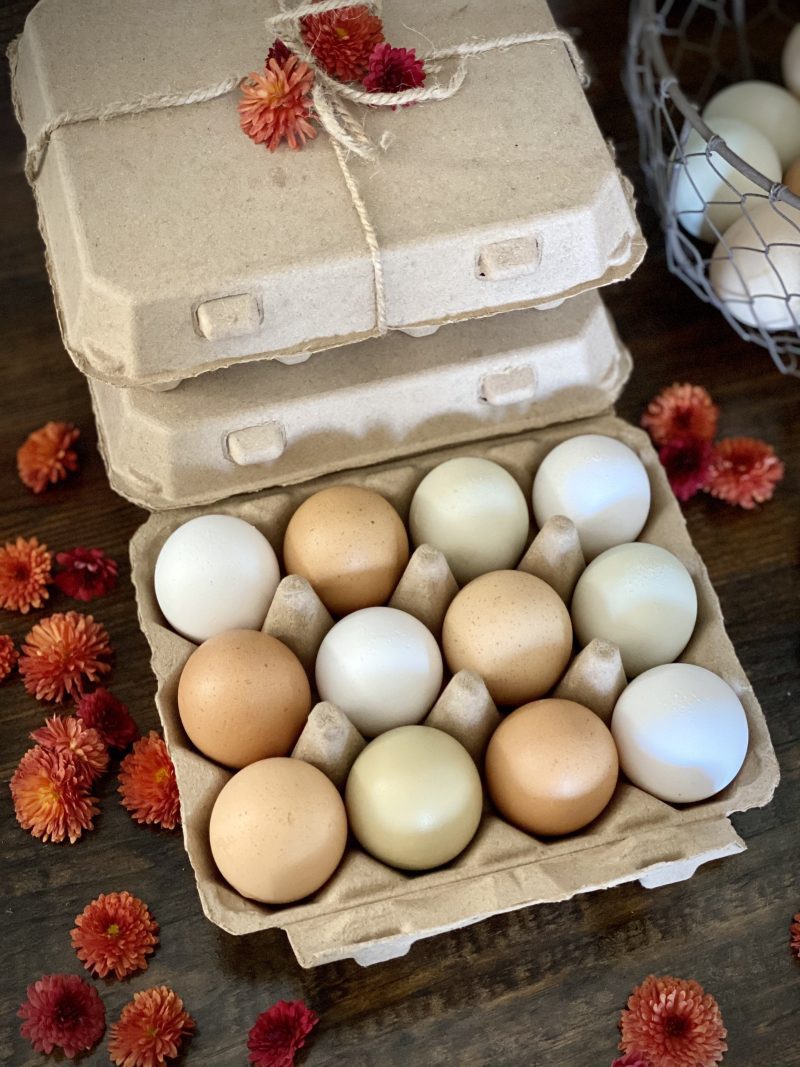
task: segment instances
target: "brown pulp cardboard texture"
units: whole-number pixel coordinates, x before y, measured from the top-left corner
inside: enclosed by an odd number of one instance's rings
[[[206,102],[64,125],[53,132],[34,185],[64,343],[82,372],[100,380],[126,386],[172,383],[241,361],[323,350],[376,335],[375,284],[365,237],[327,135],[322,132],[300,152],[264,150],[240,132],[234,91]],[[389,328],[414,328],[552,302],[630,275],[645,248],[626,188],[598,129],[563,42],[550,40],[497,49],[471,59],[461,90],[448,100],[391,111],[357,108],[371,139],[391,141],[375,162],[349,160],[381,248]],[[273,0],[39,0],[11,54],[15,106],[29,145],[56,116],[207,86],[261,68],[272,37],[264,21],[278,9]],[[554,29],[545,0],[392,0],[383,12],[387,40],[419,50]]]
[[[597,292],[588,292],[548,311],[529,310],[447,326],[430,337],[415,339],[398,332],[317,356],[296,367],[270,360],[242,365],[182,383],[176,390],[161,393],[90,382],[102,452],[113,489],[149,510],[203,503],[262,488],[304,481],[329,473],[474,439],[518,432],[560,420],[597,414],[616,400],[630,372],[631,361]]]
[[[778,781],[777,763],[762,712],[725,631],[718,600],[647,436],[618,419],[608,416],[544,429],[490,443],[450,449],[360,471],[349,471],[286,490],[271,490],[242,500],[221,502],[212,510],[239,516],[259,527],[279,550],[290,515],[303,499],[323,486],[343,482],[367,486],[384,494],[406,518],[413,490],[426,472],[444,459],[459,454],[482,455],[505,466],[529,495],[534,472],[544,455],[561,440],[578,433],[599,432],[621,439],[638,453],[648,470],[652,492],[652,511],[640,539],[667,547],[687,566],[699,593],[696,631],[680,660],[710,667],[733,687],[745,707],[750,733],[748,756],[735,782],[709,801],[677,807],[660,801],[622,780],[607,810],[583,832],[550,841],[539,840],[503,822],[487,807],[476,837],[462,855],[441,870],[413,875],[387,868],[351,844],[336,875],[316,894],[300,903],[274,909],[242,898],[227,886],[217,872],[209,850],[207,830],[211,806],[230,773],[199,755],[188,743],[177,714],[176,695],[179,674],[194,646],[166,627],[153,594],[153,570],[160,547],[173,529],[203,509],[190,509],[153,515],[132,539],[131,554],[140,620],[152,650],[152,664],[158,683],[156,702],[175,764],[181,796],[184,837],[205,914],[229,933],[244,934],[271,927],[285,928],[300,964],[307,967],[351,956],[365,964],[403,954],[416,940],[538,902],[568,899],[576,894],[637,879],[647,888],[690,877],[700,863],[745,849],[727,816],[768,802]],[[345,763],[359,747],[352,737],[343,739],[334,712],[322,705],[313,734],[329,730]],[[612,653],[601,649],[594,684],[598,692],[610,693],[619,682]],[[586,656],[577,656],[562,682],[573,694],[586,684]],[[537,553],[530,549],[525,558],[535,560]],[[484,706],[481,721],[492,711]]]

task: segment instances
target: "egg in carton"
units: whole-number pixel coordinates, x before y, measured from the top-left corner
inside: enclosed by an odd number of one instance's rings
[[[156,700],[180,786],[184,837],[205,914],[226,931],[239,935],[275,927],[285,929],[300,964],[307,967],[350,957],[365,965],[404,954],[415,941],[502,912],[635,880],[650,887],[690,877],[701,863],[744,850],[727,816],[768,802],[778,781],[777,764],[761,709],[726,634],[716,595],[648,437],[614,416],[603,416],[466,447],[455,447],[217,504],[213,511],[237,516],[257,526],[274,546],[281,545],[290,517],[303,500],[324,487],[339,484],[360,485],[383,494],[406,519],[413,493],[424,475],[445,460],[458,455],[483,456],[506,468],[529,499],[533,476],[545,455],[565,439],[589,432],[616,438],[634,450],[646,468],[651,488],[651,510],[639,540],[666,548],[686,566],[697,590],[698,612],[694,634],[679,660],[710,668],[733,688],[746,712],[750,741],[744,766],[731,784],[708,800],[686,805],[666,804],[621,778],[608,807],[584,831],[546,840],[518,830],[487,807],[473,841],[455,860],[435,870],[411,873],[387,867],[357,847],[349,846],[336,873],[320,890],[299,903],[273,907],[243,898],[222,880],[210,853],[208,831],[212,806],[231,773],[200,755],[188,742],[178,715],[177,691],[181,670],[195,646],[168,628],[155,600],[153,574],[160,549],[174,529],[208,509],[193,508],[152,515],[132,540],[131,555],[141,625],[151,645],[158,688]],[[478,762],[499,717],[480,677],[462,670],[449,680],[425,723],[456,736]],[[305,581],[292,575],[283,579],[265,622],[265,630],[291,647],[308,670],[333,620]],[[424,545],[413,554],[389,604],[416,615],[436,635],[457,587],[440,553]],[[597,640],[573,657],[553,694],[585,704],[607,722],[624,680],[617,649]],[[323,702],[315,706],[293,753],[323,770],[340,788],[364,741],[338,709]],[[531,542],[518,567],[545,580],[567,601],[584,567],[576,533],[566,520],[545,522]]]

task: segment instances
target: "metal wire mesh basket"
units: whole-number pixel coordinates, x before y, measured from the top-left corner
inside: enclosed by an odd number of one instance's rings
[[[703,106],[718,90],[733,83],[756,79],[781,84],[781,50],[794,24],[800,21],[798,0],[632,0],[629,47],[624,80],[638,123],[642,166],[664,229],[668,267],[702,299],[716,306],[739,335],[766,348],[782,372],[800,376],[800,198],[783,185],[780,172],[763,173],[756,159],[744,159],[700,117]],[[721,131],[726,124],[710,119]]]

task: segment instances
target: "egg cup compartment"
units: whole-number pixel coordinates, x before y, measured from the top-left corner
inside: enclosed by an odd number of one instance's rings
[[[638,879],[647,888],[690,877],[701,863],[745,849],[727,816],[769,802],[778,780],[777,763],[762,712],[725,631],[718,601],[648,437],[612,415],[560,425],[493,442],[447,449],[362,470],[347,471],[302,485],[223,502],[211,508],[184,509],[151,516],[131,541],[131,557],[141,625],[152,648],[152,665],[158,681],[156,701],[180,787],[184,840],[196,877],[202,907],[209,920],[237,936],[276,926],[286,930],[299,963],[306,967],[351,957],[365,965],[401,955],[417,940],[500,913]],[[750,739],[746,761],[733,783],[709,800],[680,807],[666,804],[622,780],[602,815],[581,832],[544,842],[486,812],[471,845],[454,862],[433,871],[413,875],[386,867],[356,847],[349,847],[336,874],[316,894],[297,904],[272,908],[241,897],[222,880],[212,859],[207,836],[211,807],[231,773],[203,757],[191,746],[181,726],[176,699],[179,675],[194,646],[167,627],[154,597],[153,576],[156,558],[168,534],[188,519],[209,511],[236,515],[256,525],[278,549],[291,514],[307,496],[329,485],[349,483],[382,492],[406,520],[413,491],[426,472],[453,455],[479,455],[500,463],[517,479],[528,500],[535,471],[545,454],[564,439],[582,433],[601,433],[620,439],[642,458],[653,490],[651,513],[639,540],[658,544],[674,553],[690,571],[699,597],[695,632],[679,660],[711,668],[734,689],[746,710]],[[299,578],[285,578],[268,617],[267,629],[293,646],[307,668],[331,620]],[[606,719],[623,679],[613,645],[596,641],[574,657],[554,694],[574,698],[591,688],[596,712]],[[567,600],[582,569],[568,525],[555,522],[540,531],[519,566],[551,582]],[[356,755],[360,741],[333,706],[318,704],[294,754],[326,761],[334,781]],[[429,578],[441,564],[424,546],[415,552],[391,602],[422,617],[436,634],[453,589]],[[430,715],[429,724],[453,731],[455,706],[464,699],[464,719],[487,722],[478,678],[464,673],[450,680]],[[462,739],[470,733],[461,721]]]

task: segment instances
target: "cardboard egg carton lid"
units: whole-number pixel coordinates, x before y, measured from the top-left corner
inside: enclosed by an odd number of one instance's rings
[[[340,469],[363,466],[419,451],[598,413],[611,407],[630,373],[631,361],[597,292],[585,293],[550,311],[529,310],[445,327],[430,337],[412,338],[398,332],[332,352],[318,354],[299,367],[271,361],[241,365],[189,381],[166,393],[90,382],[102,453],[113,488],[128,499],[152,510],[208,502],[270,486],[295,483]]]
[[[208,509],[189,509],[153,514],[131,542],[132,571],[141,625],[150,645],[157,684],[156,703],[176,769],[181,799],[184,838],[206,917],[230,933],[242,935],[269,928],[285,929],[300,964],[307,967],[351,957],[364,965],[404,954],[415,941],[504,912],[638,879],[647,888],[691,877],[700,864],[745,849],[727,816],[769,802],[778,781],[778,765],[761,709],[727,636],[717,597],[647,435],[613,416],[539,429],[514,437],[436,452],[361,471],[349,471],[288,489],[270,490]],[[415,487],[429,469],[457,454],[481,455],[505,466],[529,498],[533,475],[546,452],[571,435],[591,432],[614,436],[638,452],[651,481],[652,508],[640,540],[662,545],[679,557],[691,574],[699,596],[696,631],[679,659],[713,669],[735,690],[745,709],[751,738],[743,769],[726,789],[706,801],[680,806],[665,804],[622,779],[608,808],[583,831],[548,841],[526,834],[498,818],[488,805],[474,840],[458,858],[437,870],[413,874],[388,868],[351,843],[337,872],[315,895],[295,904],[272,908],[241,897],[226,884],[215,867],[208,843],[208,822],[214,801],[231,772],[204,758],[191,746],[181,726],[176,700],[179,673],[195,646],[168,628],[154,599],[153,574],[159,550],[170,533],[189,518],[208,510],[236,515],[256,525],[279,551],[290,515],[310,493],[335,483],[359,484],[385,494],[405,519]],[[463,671],[448,682],[428,722],[461,738],[478,760],[496,713],[478,676]],[[264,628],[293,646],[308,667],[331,619],[305,583],[294,576],[284,578]],[[362,742],[332,705],[316,706],[294,753],[320,765],[340,786]],[[618,652],[600,641],[575,656],[555,690],[561,696],[588,700],[605,719],[621,684]],[[393,604],[418,613],[434,631],[455,588],[437,553],[419,549],[394,594]],[[582,566],[568,524],[548,523],[533,539],[520,565],[549,581],[568,599]]]
[[[120,105],[136,112],[137,101],[176,97],[261,68],[274,35],[264,20],[278,10],[277,0],[83,0],[40,0],[10,52],[15,107],[30,150],[42,148],[31,171],[64,343],[78,366],[88,376],[126,387],[174,382],[238,362],[322,350],[374,336],[379,331],[373,266],[366,239],[328,135],[323,131],[299,152],[257,146],[239,130],[236,89],[205,101],[117,116]],[[615,167],[563,40],[547,39],[488,51],[468,59],[465,81],[451,98],[395,110],[353,107],[378,151],[374,161],[347,160],[378,240],[388,329],[418,328],[552,302],[629,276],[645,253],[628,186]],[[545,0],[395,0],[383,12],[387,40],[419,50],[523,34],[552,33],[555,28]],[[63,122],[63,116],[91,117],[105,109],[112,117]],[[448,66],[434,78],[447,82],[453,68]]]

